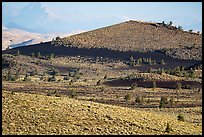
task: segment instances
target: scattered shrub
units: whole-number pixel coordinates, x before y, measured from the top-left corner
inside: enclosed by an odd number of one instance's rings
[[[126,101],[132,100],[131,99],[131,95],[130,94],[126,94],[124,98]]]
[[[177,117],[177,120],[182,121],[184,121],[184,119],[183,115],[179,114]]]
[[[176,91],[177,90],[181,90],[182,88],[182,84],[179,82],[177,82],[175,86]]]
[[[153,88],[154,91],[156,87],[156,82],[153,82],[152,88]]]
[[[170,133],[171,130],[172,132],[172,130],[169,125],[169,124],[168,122],[165,130],[165,132]]]
[[[97,85],[97,86],[101,85],[101,80],[98,80]]]
[[[163,65],[165,65],[165,63],[163,59],[161,61],[162,66]]]
[[[71,91],[71,95],[70,96],[71,98],[75,98],[77,94],[76,93],[75,91]]]
[[[13,91],[10,92],[12,93],[10,94],[15,95],[15,92]]]
[[[174,98],[173,97],[169,99],[169,104],[172,106],[174,103]]]
[[[61,97],[61,95],[59,94],[55,94],[55,97]]]
[[[105,74],[104,79],[107,79],[107,75],[106,76]]]
[[[37,58],[41,58],[42,57],[40,51],[39,53],[38,51]]]
[[[18,57],[20,55],[20,51],[18,50],[16,54]]]
[[[143,100],[143,97],[137,96],[135,100],[136,103],[142,104]]]
[[[162,108],[166,106],[167,103],[168,105],[168,101],[167,97],[161,97],[160,101],[159,108]]]
[[[27,74],[26,74],[23,81],[27,81],[26,82],[31,80],[28,76]]]
[[[51,93],[47,93],[47,96],[51,96]]]
[[[137,88],[138,84],[137,83],[133,83],[131,86],[131,90],[135,90]]]
[[[191,89],[191,86],[188,84],[186,84],[185,87],[187,89]]]
[[[31,57],[35,57],[35,53],[33,51],[31,54]]]

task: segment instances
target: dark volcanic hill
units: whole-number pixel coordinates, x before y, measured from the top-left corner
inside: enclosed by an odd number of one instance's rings
[[[169,55],[176,58],[187,59],[191,59],[202,60],[202,34],[194,33],[181,30],[173,26],[163,25],[165,24],[159,23],[142,22],[134,21],[128,21],[122,23],[102,28],[90,31],[75,35],[64,38],[67,43],[71,43],[71,46],[91,48],[106,48],[114,50],[125,51],[129,51],[129,50],[133,51],[138,50],[140,51],[159,50],[163,49]]]

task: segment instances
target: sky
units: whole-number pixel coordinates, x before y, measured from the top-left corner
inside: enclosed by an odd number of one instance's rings
[[[32,31],[38,31],[41,33],[66,32],[82,31],[91,30],[103,27],[108,26],[130,20],[138,20],[150,22],[160,22],[165,21],[166,23],[173,22],[173,25],[180,26],[185,30],[193,29],[194,31],[198,31],[202,32],[202,2],[42,2],[37,4],[29,2],[3,2],[2,7],[3,5],[3,17],[3,25],[7,27],[12,27],[21,26],[21,29],[26,29]],[[42,15],[41,20],[39,19],[32,20],[32,14],[34,17],[34,14],[37,16]],[[29,5],[35,5],[34,8],[29,7]],[[29,13],[29,16],[25,16],[25,12]],[[30,20],[30,23],[25,23]],[[39,7],[42,8],[39,11]],[[37,12],[41,13],[34,13]]]

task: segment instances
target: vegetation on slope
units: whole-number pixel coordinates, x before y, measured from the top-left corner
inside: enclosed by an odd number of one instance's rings
[[[157,50],[161,49],[169,55],[174,57],[186,59],[200,59],[201,61],[202,55],[202,36],[201,34],[184,31],[176,27],[172,26],[165,25],[161,23],[142,22],[129,20],[131,21],[125,22],[94,30],[75,35],[67,37],[62,39],[63,43],[68,46],[73,46],[91,48],[106,48],[114,50],[127,51],[131,50],[132,51],[136,50],[141,51]],[[175,53],[179,48],[183,48],[177,52],[180,54]],[[188,50],[189,48],[194,50]]]
[[[177,118],[164,113],[149,112],[141,110],[133,109],[128,108],[102,104],[86,101],[81,101],[73,99],[66,97],[57,97],[31,94],[21,93],[13,93],[13,94],[9,91],[2,91],[2,131],[3,135],[8,134],[91,134],[89,135],[98,134],[202,134],[202,127],[194,125],[190,123],[184,121],[178,121]],[[167,122],[171,128],[170,132],[166,132]]]

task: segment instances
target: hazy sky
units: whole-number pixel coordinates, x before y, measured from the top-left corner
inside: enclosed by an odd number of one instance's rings
[[[172,21],[174,25],[183,27],[183,29],[188,30],[190,29],[202,31],[202,2],[66,2],[68,3],[62,2],[42,2],[41,4],[48,14],[50,18],[54,18],[63,21],[68,23],[66,24],[75,24],[75,26],[69,25],[71,30],[89,30],[111,25],[117,23],[118,23],[132,19],[133,20],[151,21],[156,22],[160,22],[164,21],[167,22]],[[6,5],[13,7],[13,9],[22,8],[31,3],[21,2],[8,2],[10,3],[3,2],[3,6]]]

